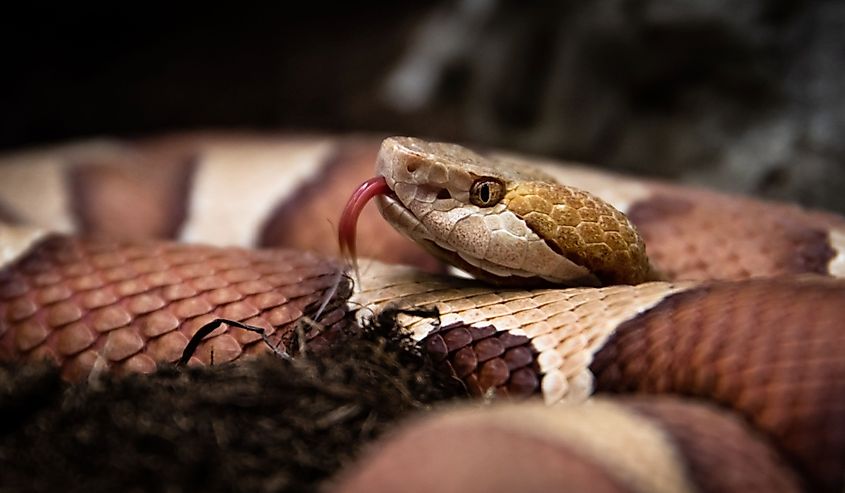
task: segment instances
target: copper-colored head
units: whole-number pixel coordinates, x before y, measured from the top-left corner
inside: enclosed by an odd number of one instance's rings
[[[539,282],[569,285],[634,284],[647,280],[650,270],[642,240],[625,216],[605,202],[585,192],[561,185],[539,170],[486,157],[458,145],[427,142],[416,138],[392,137],[382,143],[377,163],[378,179],[369,180],[352,197],[341,221],[341,242],[349,245],[350,227],[365,201],[374,196],[385,219],[404,234],[422,245],[434,255],[481,278],[501,284],[529,284]]]

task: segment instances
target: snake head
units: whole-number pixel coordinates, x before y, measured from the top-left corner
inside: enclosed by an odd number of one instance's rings
[[[484,156],[459,145],[429,142],[410,137],[392,137],[383,141],[377,160],[377,177],[366,182],[354,193],[341,219],[340,238],[342,251],[354,251],[354,220],[367,201],[374,197],[383,217],[398,230],[440,259],[485,281],[507,285],[596,285],[619,283],[633,284],[646,280],[649,269],[642,240],[624,215],[605,202],[585,192],[558,184],[551,176],[537,169]]]

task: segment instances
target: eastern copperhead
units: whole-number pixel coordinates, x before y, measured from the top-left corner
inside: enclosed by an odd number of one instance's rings
[[[839,216],[661,183],[619,177],[582,168],[499,154],[506,161],[528,161],[563,183],[593,192],[627,214],[645,238],[650,259],[667,282],[587,288],[501,288],[445,276],[443,268],[388,227],[372,210],[365,211],[359,225],[363,257],[416,265],[430,273],[378,263],[363,264],[350,304],[372,308],[438,305],[442,317],[439,329],[427,318],[402,318],[439,360],[479,395],[493,388],[500,396],[541,393],[547,404],[584,401],[594,390],[638,396],[599,397],[576,406],[500,405],[486,412],[457,409],[401,431],[344,479],[341,490],[444,487],[435,474],[459,459],[465,468],[490,468],[483,478],[455,476],[447,486],[456,490],[578,488],[610,491],[841,490],[845,479],[845,280],[845,223]],[[71,381],[101,370],[151,372],[158,362],[175,362],[193,332],[216,317],[240,320],[286,338],[301,315],[313,315],[320,300],[334,294],[319,318],[328,334],[344,325],[350,286],[340,280],[332,224],[356,184],[371,176],[379,145],[374,138],[271,137],[193,135],[131,143],[94,142],[8,156],[0,163],[0,246],[4,265],[0,279],[0,355],[5,359],[54,360]],[[192,361],[196,364],[220,363],[267,350],[256,334],[223,328],[204,341]],[[487,158],[445,146],[411,154],[395,139],[384,146],[381,162],[420,162]],[[286,247],[282,250],[256,250],[208,245]],[[396,475],[396,464],[420,463]],[[603,274],[589,279],[594,285],[609,281]],[[534,226],[522,229],[526,236],[539,237]]]

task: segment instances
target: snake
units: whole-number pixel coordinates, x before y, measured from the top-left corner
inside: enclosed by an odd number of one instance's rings
[[[845,220],[836,214],[604,172],[580,165],[492,150],[480,153],[458,145],[411,138],[193,134],[135,141],[89,141],[0,157],[0,359],[20,362],[50,360],[68,381],[88,380],[99,372],[146,373],[178,360],[191,337],[203,326],[222,318],[249,324],[289,345],[296,323],[306,316],[323,328],[307,337],[317,345],[342,330],[351,316],[365,318],[389,309],[439,367],[461,381],[470,393],[497,403],[489,409],[461,408],[434,413],[387,438],[338,481],[338,491],[451,488],[465,491],[521,488],[624,491],[729,491],[741,489],[842,491],[845,479]],[[219,364],[270,351],[258,334],[221,326],[203,340],[189,361],[193,365]],[[456,465],[485,474],[447,476]],[[382,218],[364,205],[374,199]],[[354,237],[367,238],[358,251]],[[437,315],[414,313],[432,307]],[[351,269],[343,256],[356,258]]]

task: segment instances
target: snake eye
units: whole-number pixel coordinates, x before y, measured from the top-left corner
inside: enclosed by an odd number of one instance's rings
[[[504,185],[498,180],[493,178],[485,177],[476,180],[470,188],[470,199],[471,203],[479,207],[491,207],[498,203],[503,198],[505,189]]]

